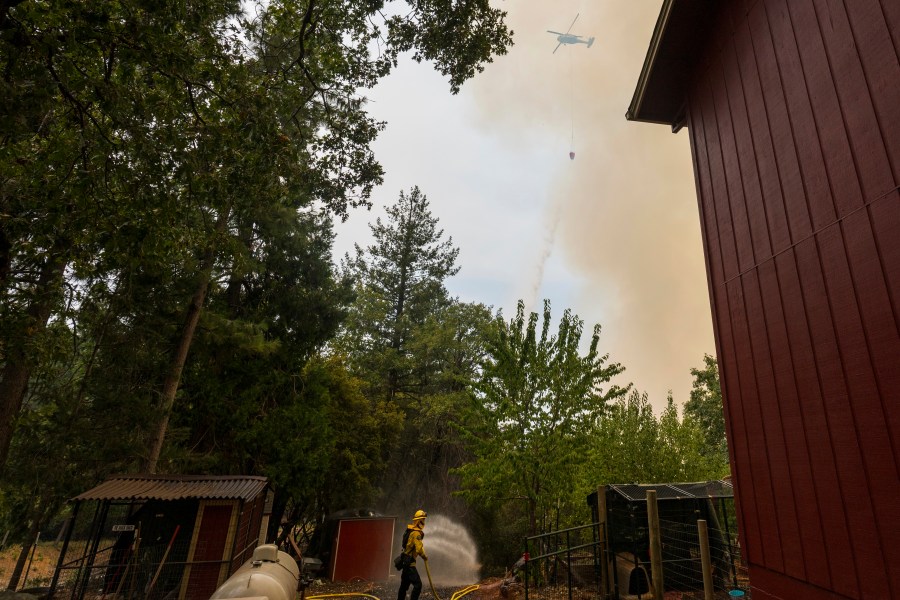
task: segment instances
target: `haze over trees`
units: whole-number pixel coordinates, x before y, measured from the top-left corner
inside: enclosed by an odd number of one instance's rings
[[[708,356],[683,420],[671,408],[657,419],[623,380],[623,368],[605,354],[597,326],[585,346],[582,320],[566,310],[554,324],[548,303],[542,315],[518,313],[508,322],[490,307],[450,297],[445,282],[457,272],[458,247],[442,232],[423,191],[411,186],[372,226],[374,241],[337,265],[332,255],[334,219],[344,219],[353,206],[366,206],[383,173],[370,146],[383,125],[367,115],[364,92],[389,73],[405,51],[446,75],[452,93],[512,42],[501,13],[482,0],[444,5],[412,3],[397,16],[382,17],[379,3],[278,0],[256,4],[233,2],[82,2],[56,6],[27,0],[0,5],[0,333],[0,531],[23,543],[23,559],[38,533],[60,527],[65,501],[114,473],[148,472],[265,475],[277,493],[274,510],[290,523],[312,523],[333,510],[370,505],[401,514],[422,502],[481,524],[478,534],[487,545],[492,522],[512,539],[585,509],[583,495],[616,477],[657,479],[722,474],[716,412],[717,375]],[[486,560],[502,566],[515,547],[498,547]],[[628,462],[649,451],[643,443],[665,447],[638,466]],[[285,535],[276,517],[270,535]]]

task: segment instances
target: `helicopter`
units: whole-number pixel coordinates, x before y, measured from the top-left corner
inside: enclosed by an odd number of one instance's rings
[[[555,53],[562,44],[577,44],[581,43],[585,44],[589,49],[596,38],[590,37],[586,39],[584,37],[569,33],[569,32],[577,19],[580,13],[578,13],[572,22],[566,32],[562,33],[550,30],[546,31],[558,36],[557,39],[559,43],[552,53]]]

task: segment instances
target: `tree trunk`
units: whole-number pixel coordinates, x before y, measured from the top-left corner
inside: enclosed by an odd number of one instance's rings
[[[241,295],[242,287],[247,279],[244,276],[237,273],[236,269],[232,266],[231,276],[226,291],[226,300],[228,305],[231,318],[238,319],[241,315],[243,309]],[[253,229],[252,225],[245,225],[240,227],[238,235],[242,246],[247,250],[248,255],[252,255],[252,243]]]
[[[18,588],[20,579],[23,572],[30,553],[39,533],[41,524],[41,519],[36,518],[32,523],[25,541],[7,585],[7,590],[14,591]]]
[[[0,377],[0,474],[5,466],[15,428],[15,424],[20,411],[33,367],[33,363],[26,348],[27,340],[8,352]],[[63,275],[67,261],[63,260],[62,252],[67,244],[58,238],[42,267],[36,286],[36,292],[27,311],[26,318],[28,341],[45,330],[54,305],[58,298],[58,287]]]
[[[276,540],[278,536],[288,499],[286,493],[275,491],[273,500],[272,511],[268,525],[267,540]]]
[[[12,257],[12,246],[10,241],[4,230],[0,227],[0,288],[2,288],[8,278],[11,271]]]
[[[151,443],[149,453],[144,465],[143,471],[152,474],[156,471],[174,403],[183,370],[202,310],[209,286],[216,253],[216,242],[214,239],[203,257],[200,272],[194,294],[188,306],[179,341],[173,354],[162,388],[159,408],[161,416],[156,433]],[[230,213],[230,206],[218,219],[215,230],[215,238],[224,232]]]

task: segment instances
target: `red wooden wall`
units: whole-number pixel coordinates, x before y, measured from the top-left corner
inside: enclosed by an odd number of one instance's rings
[[[714,323],[745,555],[749,561],[753,598],[900,598],[900,191],[900,0],[736,0],[725,3],[689,89],[687,106]]]

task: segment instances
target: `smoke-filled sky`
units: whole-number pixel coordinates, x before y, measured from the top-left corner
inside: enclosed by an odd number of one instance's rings
[[[386,172],[385,183],[375,194],[372,212],[358,211],[337,228],[336,256],[371,241],[368,226],[403,191],[417,184],[430,200],[432,212],[460,250],[460,273],[448,282],[449,291],[463,301],[483,302],[512,316],[518,298],[534,309],[549,298],[556,318],[568,307],[585,321],[586,338],[595,322],[602,324],[601,349],[627,368],[619,380],[647,392],[656,409],[664,407],[668,389],[680,404],[688,399],[691,385],[690,367],[702,366],[703,353],[715,354],[687,130],[675,135],[666,126],[627,122],[625,118],[662,0],[496,0],[495,5],[507,11],[516,44],[453,97],[446,82],[428,65],[404,61],[394,74],[369,93],[371,114],[388,123],[374,149]],[[572,33],[597,38],[592,47],[564,45],[553,55],[556,38],[544,30],[564,31],[578,14]]]

